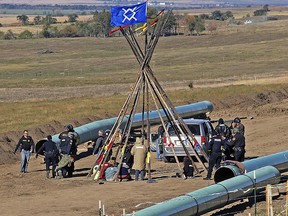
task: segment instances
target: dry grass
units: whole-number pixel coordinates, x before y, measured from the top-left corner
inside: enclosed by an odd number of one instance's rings
[[[204,100],[220,100],[236,94],[250,94],[267,90],[274,90],[286,87],[287,83],[282,80],[274,80],[280,84],[271,85],[271,81],[256,78],[262,77],[283,75],[287,77],[288,55],[286,48],[288,44],[288,24],[286,20],[277,20],[279,21],[256,23],[252,25],[232,26],[223,25],[215,35],[162,37],[160,40],[150,64],[160,82],[177,82],[181,90],[168,92],[168,95],[176,105]],[[30,40],[0,41],[0,88],[65,87],[69,86],[102,85],[117,83],[127,84],[127,89],[135,80],[139,67],[133,55],[124,38],[117,37],[104,39],[96,38],[34,39]],[[0,132],[12,130],[20,130],[47,123],[56,119],[61,121],[93,115],[104,116],[116,116],[125,98],[122,94],[107,97],[87,97],[67,99],[43,100],[20,102],[10,102],[0,103],[2,117],[0,121]],[[213,92],[210,88],[195,88],[190,90],[182,88],[191,83],[204,83],[208,80],[222,80],[229,84],[229,80],[251,80],[247,82],[235,83],[240,85],[213,88]],[[54,52],[50,54],[41,54],[41,50],[50,50]],[[139,41],[143,42],[143,38],[139,37]]]

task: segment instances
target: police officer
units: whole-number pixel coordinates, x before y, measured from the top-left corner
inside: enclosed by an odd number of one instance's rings
[[[209,160],[209,164],[207,176],[204,180],[210,180],[214,166],[219,169],[222,156],[222,147],[224,144],[221,138],[222,135],[223,137],[223,133],[221,134],[217,134],[212,137],[208,144],[208,152],[212,152],[210,154]]]
[[[77,147],[76,138],[75,132],[73,126],[69,124],[64,127],[65,131],[63,132],[59,135],[60,143],[60,147],[59,145],[60,151],[60,159],[58,163],[58,165],[55,170],[56,174],[56,178],[63,178],[63,176],[62,169],[66,167],[67,167],[68,176],[71,177],[74,170],[74,162],[77,151]]]
[[[20,170],[21,173],[27,173],[28,171],[28,163],[30,159],[31,153],[35,153],[34,152],[35,147],[34,142],[31,136],[29,136],[28,131],[29,130],[25,130],[23,131],[23,135],[20,139],[14,151],[14,155],[20,146],[21,155]]]
[[[44,149],[45,155],[46,173],[46,177],[49,178],[49,169],[51,162],[52,164],[52,175],[53,179],[55,176],[56,160],[57,160],[58,150],[56,146],[56,143],[52,141],[52,139],[51,135],[48,135],[47,137],[47,141],[43,143],[43,144],[37,152],[35,158],[37,158],[39,153],[43,151]]]
[[[241,119],[238,117],[236,117],[233,121],[233,128],[237,128],[242,135],[244,135],[245,131],[245,126],[241,123]]]
[[[236,161],[243,162],[245,158],[245,139],[244,135],[240,132],[238,128],[234,128],[232,131],[232,139],[228,141],[227,142],[228,145],[232,147],[233,147],[234,153],[234,160]]]

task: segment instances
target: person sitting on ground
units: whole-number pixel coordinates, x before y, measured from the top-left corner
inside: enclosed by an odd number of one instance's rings
[[[183,160],[184,167],[183,168],[183,178],[186,179],[188,178],[189,179],[194,177],[193,172],[194,174],[194,168],[192,162],[189,158],[188,156],[185,156]]]
[[[96,139],[93,151],[92,155],[93,153],[93,155],[98,153],[104,144],[104,132],[103,130],[99,130],[98,133],[98,138]]]

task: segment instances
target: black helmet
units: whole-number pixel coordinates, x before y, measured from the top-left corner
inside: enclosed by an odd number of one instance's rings
[[[224,122],[223,118],[219,118],[218,123],[219,124],[224,124]]]
[[[65,125],[64,128],[69,131],[73,131],[74,128],[73,127],[71,124],[67,124],[69,125]]]
[[[235,123],[240,123],[241,121],[239,117],[237,117],[232,121]]]

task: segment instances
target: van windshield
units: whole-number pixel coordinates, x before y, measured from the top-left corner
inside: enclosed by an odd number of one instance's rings
[[[189,124],[187,125],[189,129],[193,135],[201,135],[200,130],[200,125],[197,125]],[[173,128],[171,127],[169,127],[168,132],[170,136],[175,136],[176,134]],[[178,130],[178,129],[176,126],[177,130]]]

